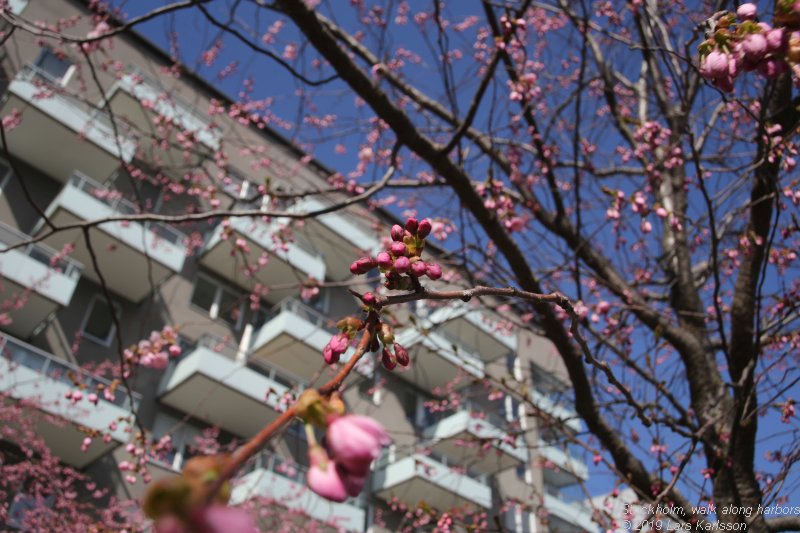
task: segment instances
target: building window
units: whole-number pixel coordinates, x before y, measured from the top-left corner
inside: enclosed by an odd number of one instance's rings
[[[54,52],[52,49],[46,47],[41,50],[38,58],[34,61],[35,72],[49,82],[57,84],[62,86],[67,84],[74,70],[74,64],[61,53]]]
[[[83,336],[104,346],[110,346],[115,332],[115,328],[112,313],[119,313],[119,308],[115,305],[113,311],[105,297],[96,295],[91,301],[81,329]]]
[[[192,305],[206,312],[210,318],[220,320],[233,327],[238,327],[241,316],[242,299],[239,293],[212,280],[201,275],[197,279],[191,301]]]

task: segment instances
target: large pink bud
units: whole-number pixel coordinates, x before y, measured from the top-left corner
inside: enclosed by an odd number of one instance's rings
[[[772,28],[765,33],[765,40],[766,38],[768,52],[775,53],[783,52],[786,45],[784,29],[782,28]]]
[[[408,257],[402,256],[395,259],[394,263],[394,267],[395,271],[399,274],[404,274],[409,271],[411,265]]]
[[[744,69],[751,70],[756,68],[757,64],[766,55],[768,46],[766,37],[760,33],[748,34],[743,40],[741,48],[744,55]]]
[[[403,227],[396,224],[392,226],[390,235],[393,241],[402,242],[405,235],[405,231]]]
[[[377,263],[380,268],[385,269],[391,268],[392,264],[392,260],[391,255],[387,252],[381,252],[377,254]]]
[[[716,78],[727,75],[729,72],[729,59],[727,54],[714,50],[707,55],[704,59],[701,66],[701,74],[706,77],[711,78]]]
[[[338,470],[334,461],[330,460],[324,450],[319,446],[314,446],[309,451],[310,467],[307,473],[307,484],[311,490],[326,499],[337,502],[344,502],[348,497],[348,491],[344,481]]]
[[[391,443],[391,439],[381,424],[372,418],[359,415],[343,415],[330,422],[326,435],[326,441],[328,449],[333,460],[342,466],[347,473],[357,477],[367,476],[372,461],[378,458],[383,447]]]
[[[417,234],[418,237],[423,239],[427,237],[430,233],[432,228],[432,224],[430,220],[426,218],[418,223]]]
[[[788,64],[783,60],[770,57],[759,64],[758,69],[759,73],[770,79],[775,78],[788,70]]]
[[[755,19],[757,12],[757,7],[752,3],[746,3],[738,6],[736,13],[738,17],[742,20],[751,20]]]

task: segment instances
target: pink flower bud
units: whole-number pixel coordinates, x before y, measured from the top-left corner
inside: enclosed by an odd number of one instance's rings
[[[367,305],[373,305],[377,302],[377,298],[374,293],[370,292],[366,292],[362,297],[362,301]]]
[[[395,358],[398,364],[404,367],[408,366],[410,362],[408,351],[404,347],[397,343],[395,343]]]
[[[427,276],[432,280],[439,280],[442,276],[442,271],[441,266],[436,263],[429,263],[427,266]]]
[[[392,240],[398,242],[402,242],[405,234],[404,228],[401,226],[396,224],[392,226],[390,235],[391,235]]]
[[[331,501],[338,502],[342,502],[346,500],[349,495],[344,482],[334,462],[330,460],[324,450],[319,446],[314,446],[309,451],[310,467],[307,473],[307,483],[310,489],[317,494]]]
[[[334,461],[342,466],[347,473],[360,477],[365,476],[368,472],[372,461],[378,458],[383,447],[391,443],[391,439],[381,424],[372,418],[359,415],[344,415],[335,419],[329,424],[326,435],[326,442],[331,455]]]
[[[746,3],[739,6],[736,11],[737,16],[742,20],[753,20],[756,16],[757,10],[756,6],[752,3]]]
[[[410,217],[409,217],[406,222],[405,227],[413,236],[417,233],[418,226],[418,222],[416,218]]]
[[[392,264],[392,260],[391,255],[387,252],[381,252],[377,254],[377,263],[380,268],[385,269],[391,268]]]
[[[99,399],[98,395],[94,393],[90,393],[87,397],[87,400],[91,403],[97,406]]]
[[[171,357],[178,357],[180,356],[182,352],[182,348],[178,345],[174,344],[170,346],[168,350]]]
[[[403,274],[409,271],[410,267],[410,261],[406,256],[402,256],[395,259],[394,264],[394,269],[398,274]]]
[[[771,53],[780,53],[784,50],[786,43],[784,39],[785,34],[783,28],[773,28],[766,31],[765,36],[767,47],[767,51]]]
[[[394,355],[385,348],[381,352],[381,361],[383,365],[387,370],[392,371],[396,367],[397,363]]]
[[[430,233],[432,228],[432,224],[430,220],[426,218],[419,222],[417,230],[417,236],[420,238],[426,238]]]
[[[349,337],[343,333],[338,333],[332,337],[327,345],[323,349],[323,355],[324,359],[327,364],[334,364],[339,361],[340,357],[347,349],[349,345]]]
[[[377,260],[369,257],[362,257],[350,265],[350,269],[351,273],[358,275],[367,273],[378,265]]]
[[[393,242],[390,249],[391,253],[395,256],[403,256],[407,255],[408,251],[407,247],[404,243],[400,242]]]
[[[729,66],[728,64],[729,60],[727,55],[719,51],[715,50],[707,55],[702,62],[701,69],[701,73],[704,77],[711,78],[717,78],[728,74]]]
[[[411,274],[417,277],[421,277],[425,275],[427,271],[427,264],[422,261],[417,261],[411,265]]]
[[[745,69],[750,70],[756,68],[757,64],[767,54],[767,41],[764,35],[756,33],[745,36],[742,42],[742,51],[744,54],[744,65]]]

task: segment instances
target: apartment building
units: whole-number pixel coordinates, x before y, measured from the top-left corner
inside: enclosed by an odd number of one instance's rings
[[[141,427],[153,442],[170,435],[173,450],[146,458],[149,478],[174,475],[188,456],[206,451],[210,434],[234,447],[279,415],[292,395],[330,375],[320,356],[337,319],[359,311],[345,284],[326,286],[310,299],[299,298],[300,286],[314,280],[337,283],[352,280],[348,267],[353,258],[379,249],[392,217],[356,206],[289,226],[289,221],[256,217],[201,217],[180,223],[121,220],[136,213],[200,214],[216,209],[284,209],[299,212],[317,211],[344,196],[308,196],[292,199],[265,191],[292,193],[324,188],[330,172],[313,162],[272,131],[216,111],[230,104],[225,96],[200,78],[174,67],[168,55],[134,32],[115,36],[112,46],[90,51],[18,30],[4,44],[0,66],[0,116],[19,116],[21,120],[6,132],[9,157],[0,158],[0,242],[7,247],[40,239],[0,255],[2,323],[0,327],[0,389],[11,398],[36,401],[41,411],[64,419],[68,424],[40,424],[41,435],[63,462],[82,470],[123,498],[140,498],[145,488],[142,474],[119,470],[122,463],[132,461],[126,446]],[[312,521],[326,530],[388,531],[425,526],[417,513],[417,525],[404,510],[419,508],[436,517],[455,508],[485,515],[489,528],[497,515],[509,531],[596,531],[581,488],[589,472],[569,436],[582,430],[565,394],[565,375],[549,343],[531,334],[503,334],[502,317],[457,301],[445,306],[415,305],[403,310],[416,316],[396,333],[414,361],[406,371],[387,372],[378,364],[364,364],[348,379],[344,397],[350,411],[370,415],[383,423],[395,441],[376,464],[364,495],[339,504],[327,502],[304,488],[306,442],[298,423],[286,430],[238,476],[233,503],[268,506],[281,512],[263,519],[265,531],[277,529],[269,520],[289,521],[300,531]],[[137,367],[129,392],[101,370],[119,362],[120,351],[169,325],[177,328],[183,353],[162,370]],[[83,36],[93,29],[85,1],[29,2],[15,0],[8,5],[27,21],[71,21],[66,33]],[[506,395],[487,378],[504,375],[527,385]],[[87,391],[107,391],[95,401],[65,399],[80,381]],[[112,221],[86,228],[79,225],[99,218]],[[50,223],[71,229],[51,233]],[[93,436],[90,446],[80,449],[87,434]]]

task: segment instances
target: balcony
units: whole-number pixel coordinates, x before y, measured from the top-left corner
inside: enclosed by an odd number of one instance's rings
[[[29,241],[30,237],[0,222],[0,246],[6,251],[0,251],[0,274],[4,282],[0,296],[0,301],[8,305],[17,301],[23,302],[24,306],[19,309],[12,308],[8,313],[12,322],[2,328],[18,337],[29,337],[40,323],[57,309],[68,305],[73,295],[81,274],[82,265],[76,261],[62,256],[55,250],[41,243],[32,243],[8,251],[8,247]]]
[[[127,299],[136,302],[141,301],[152,289],[171,275],[182,270],[186,253],[183,234],[170,226],[156,222],[135,222],[119,221],[100,224],[96,230],[91,231],[91,238],[99,266],[104,278],[110,289]],[[55,225],[61,226],[110,217],[123,217],[139,212],[134,205],[119,197],[119,193],[103,187],[82,174],[75,171],[67,184],[47,209],[46,214]],[[86,265],[84,274],[94,282],[99,283],[99,277],[94,267],[91,255],[79,229],[56,233],[45,240],[58,250],[70,242],[76,244],[72,256]],[[49,228],[41,221],[37,227],[38,234],[45,234]]]
[[[256,361],[264,361],[299,376],[309,382],[325,365],[322,354],[323,349],[337,329],[333,327],[328,317],[293,298],[287,298],[271,309],[266,321],[254,335],[250,351],[250,359]]]
[[[515,353],[517,349],[517,341],[514,335],[498,330],[494,322],[489,320],[484,314],[477,310],[469,310],[460,301],[458,307],[444,307],[437,309],[428,315],[426,327],[434,330],[449,340],[457,342],[468,351],[476,355],[484,362],[488,363],[511,353]]]
[[[539,457],[544,463],[542,467],[545,483],[555,487],[561,487],[577,483],[588,479],[588,467],[578,456],[580,449],[570,443],[566,443],[566,451],[564,443],[551,443],[540,439],[537,450]]]
[[[453,507],[490,508],[492,504],[491,488],[483,481],[467,476],[463,468],[451,467],[438,460],[420,453],[413,453],[396,459],[388,452],[376,463],[373,474],[373,489],[377,496],[387,501],[395,497],[412,508],[422,501],[433,508],[444,511]]]
[[[306,467],[285,461],[273,454],[262,452],[244,468],[244,474],[235,481],[230,501],[233,506],[255,497],[261,498],[266,505],[273,505],[291,512],[279,515],[284,524],[294,522],[296,531],[305,530],[310,518],[318,520],[325,525],[318,530],[329,531],[364,531],[366,514],[363,499],[350,499],[342,503],[335,503],[318,496],[306,487]]]
[[[295,234],[295,241],[284,244],[273,239],[273,234],[277,235],[280,231],[278,225],[249,217],[236,217],[231,219],[227,231],[223,224],[218,225],[208,238],[204,252],[200,258],[202,264],[219,275],[245,288],[250,288],[255,282],[270,288],[270,296],[278,300],[298,292],[297,286],[310,276],[320,280],[325,279],[326,267],[325,262],[312,246]],[[244,239],[247,246],[245,251],[234,249],[234,242],[238,239]],[[259,260],[264,252],[268,255],[268,262],[260,267]]]
[[[43,437],[50,450],[64,462],[81,469],[101,456],[128,441],[129,435],[126,431],[131,413],[138,406],[139,398],[136,394],[132,399],[119,387],[102,378],[94,377],[80,368],[8,335],[0,334],[0,389],[15,399],[33,403],[42,411],[63,421],[49,420],[44,417],[36,422],[36,433]],[[110,435],[111,441],[107,443],[98,435],[84,454],[80,448],[83,440],[90,432],[98,432],[103,435]],[[98,391],[100,384],[113,395],[113,401],[108,401],[103,393],[99,393],[100,400],[95,406],[87,400],[88,392]],[[66,392],[78,390],[79,385],[85,385],[84,398],[76,403],[66,399]],[[113,421],[118,423],[116,429],[110,431],[109,426]]]
[[[591,533],[598,531],[598,526],[592,519],[592,510],[582,501],[574,501],[570,502],[566,500],[563,494],[551,487],[545,485],[544,503],[544,507],[551,519],[555,518],[559,523],[567,524],[567,527],[559,528],[559,531],[574,531],[578,529]]]
[[[445,386],[449,383],[454,383],[460,378],[459,386],[465,386],[476,379],[482,379],[484,375],[484,365],[480,358],[472,353],[461,348],[457,342],[452,342],[437,332],[428,331],[424,334],[414,329],[406,329],[396,336],[397,341],[409,351],[411,363],[406,369],[396,368],[394,373],[426,391],[433,392],[437,389]]]
[[[246,367],[244,354],[237,353],[236,347],[225,343],[212,336],[203,336],[195,348],[184,355],[173,368],[163,378],[160,396],[161,402],[213,425],[219,426],[229,432],[244,437],[249,437],[255,434],[266,424],[278,417],[285,408],[285,395],[291,391],[293,385],[303,385],[301,380],[262,362],[251,362]]]
[[[439,420],[429,424],[423,431],[423,437],[434,452],[447,457],[481,474],[492,474],[527,462],[528,455],[524,439],[520,436],[513,437],[502,428],[508,424],[498,416],[466,407],[456,413],[434,413]]]
[[[532,403],[541,410],[565,424],[574,431],[581,432],[581,424],[577,414],[574,410],[567,406],[562,402],[553,397],[534,390],[530,393]]]
[[[327,274],[330,279],[339,280],[349,279],[352,275],[349,270],[349,265],[357,258],[363,255],[363,251],[373,252],[378,249],[379,244],[374,231],[370,231],[364,220],[358,218],[354,215],[340,210],[321,215],[305,220],[302,228],[298,228],[297,232],[316,250],[324,257],[327,267]],[[293,204],[289,211],[299,213],[306,213],[315,212],[331,207],[320,199],[309,197]]]
[[[142,141],[139,145],[139,156],[155,164],[162,170],[176,169],[182,176],[184,168],[197,166],[208,156],[219,149],[222,135],[207,114],[176,91],[167,89],[159,80],[136,67],[129,67],[129,73],[121,77],[108,94],[109,105],[113,113],[133,125],[141,134]],[[168,143],[163,142],[165,136]]]
[[[47,174],[63,182],[69,178],[69,172],[76,168],[95,176],[109,176],[122,162],[130,163],[136,150],[136,144],[127,125],[121,120],[117,121],[117,138],[109,115],[77,96],[66,92],[60,81],[52,78],[47,73],[29,65],[23,68],[8,86],[7,96],[0,109],[0,115],[6,116],[15,108],[23,111],[23,119],[20,125],[8,133],[9,152]]]

